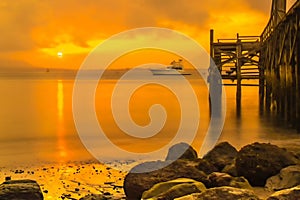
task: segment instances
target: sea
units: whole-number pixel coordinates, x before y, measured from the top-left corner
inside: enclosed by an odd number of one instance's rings
[[[268,115],[260,112],[257,86],[242,86],[242,94],[241,115],[237,114],[235,97],[236,88],[232,86],[224,86],[222,116],[217,120],[212,119],[210,114],[208,86],[205,79],[199,75],[183,76],[172,78],[165,76],[154,77],[145,70],[136,72],[126,77],[125,71],[115,71],[100,75],[95,72],[89,75],[76,77],[76,73],[63,73],[57,74],[49,72],[10,74],[2,73],[0,77],[0,166],[19,166],[31,164],[38,165],[44,163],[62,163],[95,160],[101,162],[127,162],[146,159],[164,159],[170,147],[178,142],[186,142],[193,146],[201,156],[207,152],[212,145],[223,141],[227,141],[238,149],[253,142],[264,142],[276,144],[282,146],[292,146],[296,147],[300,145],[300,135],[293,129],[281,126],[281,122],[273,119]],[[214,126],[218,126],[217,130],[211,131]]]

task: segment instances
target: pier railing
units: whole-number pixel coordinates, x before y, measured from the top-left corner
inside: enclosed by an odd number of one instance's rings
[[[280,22],[285,21],[286,16],[289,16],[296,11],[299,7],[300,1],[298,0],[289,10],[288,12],[284,14],[284,15],[280,21],[278,21],[276,14],[271,12],[271,16],[268,22],[261,35],[261,41],[262,43],[266,41],[271,35],[274,30],[275,30],[277,26]]]

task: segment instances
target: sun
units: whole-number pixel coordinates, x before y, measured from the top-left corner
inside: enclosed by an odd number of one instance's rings
[[[60,50],[58,53],[57,51],[57,55],[60,59],[63,55],[63,54]]]

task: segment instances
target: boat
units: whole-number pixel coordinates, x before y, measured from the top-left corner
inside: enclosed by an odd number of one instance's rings
[[[153,75],[192,75],[184,70],[182,63],[182,59],[177,60],[179,61],[175,61],[175,60],[170,63],[170,66],[166,66],[165,68],[150,68],[150,72],[151,71]]]

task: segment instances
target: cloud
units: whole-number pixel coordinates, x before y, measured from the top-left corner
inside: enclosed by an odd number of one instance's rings
[[[250,2],[250,0],[246,2],[250,7],[251,9],[265,13],[269,13],[271,12],[271,8],[272,0],[251,0]]]
[[[32,49],[34,45],[30,33],[33,27],[37,25],[38,19],[36,18],[35,5],[34,1],[26,1],[22,0],[18,1],[7,1],[3,0],[1,4],[0,9],[0,30],[1,34],[0,41],[0,51],[19,51]]]
[[[96,41],[102,41],[119,32],[138,27],[153,26],[165,27],[177,30],[198,39],[203,43],[207,43],[210,28],[217,29],[221,36],[233,35],[240,30],[246,31],[253,30],[251,33],[260,33],[263,25],[269,18],[270,4],[271,0],[267,1],[251,0],[242,0],[238,2],[235,0],[212,0],[208,1],[194,0],[121,0],[116,1],[106,0],[66,0],[62,1],[54,0],[20,0],[16,1],[2,0],[0,4],[0,29],[1,33],[0,44],[0,52],[10,52],[12,57],[19,52],[26,52],[24,60],[28,59],[31,51],[34,59],[36,52],[42,52],[53,56],[59,48],[74,48],[69,53],[77,54],[80,52],[85,52],[92,48]],[[259,20],[260,25],[257,29],[251,25],[255,25],[255,20]],[[228,23],[230,28],[225,28]],[[40,61],[44,55],[40,55]],[[43,49],[48,51],[38,51]]]
[[[264,10],[268,9],[267,3],[258,3],[258,0],[241,2],[238,4],[232,0],[219,0],[203,1],[167,0],[163,1],[157,0],[136,0],[128,1],[122,0],[118,1],[102,0],[71,0],[60,1],[46,0],[43,1],[29,0],[10,1],[6,0],[0,8],[1,22],[1,31],[3,35],[0,40],[2,50],[24,50],[32,48],[36,45],[38,47],[52,47],[58,44],[71,42],[81,47],[88,47],[88,40],[102,39],[124,30],[138,27],[149,26],[164,26],[173,28],[181,24],[185,26],[198,27],[199,29],[207,28],[207,23],[212,16],[224,13],[228,14],[239,12],[247,12],[248,8],[244,6],[248,4],[253,9]]]
[[[158,0],[144,0],[142,1],[137,0],[133,1],[133,8],[133,13],[131,11],[127,22],[131,25],[135,26],[136,25],[143,25],[148,24],[152,25],[162,19],[166,21],[166,19],[180,22],[184,22],[188,24],[199,24],[203,23],[207,20],[208,16],[207,12],[203,12],[203,8],[201,5],[201,1],[195,1],[175,0],[166,0],[162,1]],[[141,20],[145,18],[147,19],[145,21]]]

